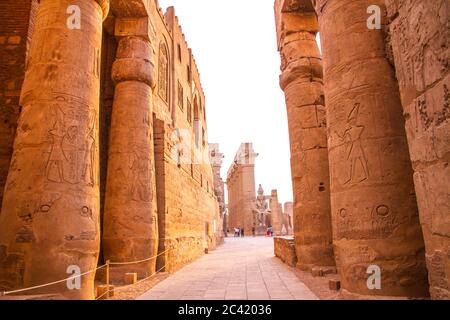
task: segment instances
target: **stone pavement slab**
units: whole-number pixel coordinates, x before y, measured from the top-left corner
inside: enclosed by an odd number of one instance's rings
[[[284,264],[273,255],[273,239],[265,237],[249,237],[247,238],[227,238],[225,244],[209,254],[204,256],[176,272],[144,294],[137,300],[278,300],[318,300],[317,296],[312,292],[299,280],[290,267]]]

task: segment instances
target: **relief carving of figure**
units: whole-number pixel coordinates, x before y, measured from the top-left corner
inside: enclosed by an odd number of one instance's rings
[[[346,144],[346,150],[345,152],[349,175],[347,180],[343,183],[345,184],[358,183],[368,179],[369,175],[368,166],[362,143],[362,135],[366,127],[358,125],[358,119],[361,104],[356,103],[347,118],[347,124],[342,134],[337,134],[341,140]]]
[[[144,155],[139,151],[137,146],[134,146],[133,151],[131,155],[131,179],[132,183],[131,190],[131,198],[135,201],[151,202],[152,198],[152,192],[150,180],[150,172],[148,156]]]
[[[50,182],[77,184],[83,182],[91,186],[95,185],[95,120],[95,113],[84,110],[78,111],[73,108],[64,108],[58,103],[53,106],[55,119],[53,127],[49,132],[52,141],[50,153],[46,167],[46,177]]]

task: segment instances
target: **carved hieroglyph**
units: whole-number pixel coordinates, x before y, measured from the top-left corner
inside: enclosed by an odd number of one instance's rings
[[[406,129],[414,171],[414,177],[421,222],[425,240],[427,265],[428,269],[431,295],[433,299],[450,299],[450,133],[450,24],[450,4],[449,0],[422,1],[418,0],[403,2],[390,0],[386,1],[389,17],[393,20],[390,25],[391,41],[406,123]]]
[[[112,77],[116,84],[110,132],[107,183],[105,202],[103,245],[105,258],[115,262],[126,262],[143,260],[156,256],[158,247],[158,228],[156,206],[156,195],[153,132],[152,101],[152,89],[155,85],[154,81],[151,43],[142,38],[129,36],[120,40],[116,60],[113,66]],[[123,272],[138,272],[139,277],[146,277],[155,272],[156,258],[142,263],[123,267]]]
[[[19,120],[12,161],[6,187],[0,221],[0,291],[39,285],[67,278],[69,266],[78,266],[82,273],[96,268],[100,241],[99,217],[100,213],[98,171],[99,167],[98,126],[99,100],[99,65],[103,17],[107,16],[108,0],[41,0],[39,6],[21,98],[22,113]],[[81,277],[81,290],[69,290],[66,283],[59,284],[23,293],[27,295],[33,294],[57,292],[71,299],[92,299],[94,294],[94,273]],[[80,6],[81,13],[81,30],[67,28],[67,8],[71,5]]]
[[[309,270],[312,266],[335,266],[332,243],[332,234],[330,200],[329,171],[326,128],[325,103],[323,94],[322,63],[319,49],[316,40],[318,29],[317,17],[312,7],[307,11],[300,11],[296,5],[288,5],[288,1],[276,1],[275,6],[280,53],[282,62],[280,84],[285,93],[287,109],[291,150],[291,166],[294,194],[294,228],[296,251],[298,258],[298,267]]]
[[[394,73],[386,57],[383,30],[369,30],[366,21],[368,17],[367,8],[372,5],[377,5],[384,9],[384,0],[320,0],[315,2],[319,20],[325,72],[325,93],[327,104],[327,115],[331,185],[331,198],[334,246],[337,264],[344,290],[360,294],[421,297],[428,294],[427,274],[425,265],[423,239],[419,220],[399,93]],[[367,285],[368,269],[372,264],[381,268],[381,290],[370,290]]]

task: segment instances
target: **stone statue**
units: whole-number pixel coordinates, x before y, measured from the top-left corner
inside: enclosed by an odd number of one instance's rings
[[[259,227],[266,227],[266,217],[270,212],[266,197],[265,198],[264,191],[261,185],[259,185],[258,194],[254,211],[256,215],[256,226]]]

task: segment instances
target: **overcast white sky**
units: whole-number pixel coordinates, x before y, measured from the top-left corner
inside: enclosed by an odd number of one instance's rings
[[[255,150],[259,155],[256,161],[256,184],[262,184],[267,195],[273,189],[278,189],[280,202],[293,201],[291,180],[289,141],[284,95],[279,87],[280,59],[277,50],[273,4],[273,0],[158,0],[163,12],[169,6],[174,6],[181,25],[198,64],[206,99],[209,142],[218,143],[225,156],[222,174],[224,178],[241,142],[253,142]]]

